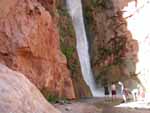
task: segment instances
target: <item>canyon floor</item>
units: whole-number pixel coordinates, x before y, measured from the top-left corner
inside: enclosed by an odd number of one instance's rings
[[[150,113],[150,105],[148,103],[140,101],[135,102],[131,102],[121,103],[122,100],[118,99],[112,102],[111,100],[106,102],[104,98],[91,98],[89,99],[84,99],[76,101],[71,101],[67,103],[61,103],[55,104],[53,105],[63,113]]]

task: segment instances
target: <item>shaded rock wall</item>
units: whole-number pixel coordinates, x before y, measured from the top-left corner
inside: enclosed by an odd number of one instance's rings
[[[26,76],[41,90],[47,91],[51,93],[60,97],[75,98],[74,90],[71,78],[71,75],[67,67],[66,57],[61,53],[60,48],[59,36],[56,25],[53,20],[49,13],[35,0],[1,0],[0,3],[0,62],[17,71],[21,72]]]
[[[138,59],[137,60],[138,45],[136,40],[132,38],[132,36],[128,29],[127,30],[127,25],[126,21],[123,17],[123,13],[122,11],[123,7],[127,5],[130,0],[121,1],[119,0],[94,0],[96,1],[88,0],[90,1],[83,0],[84,7],[84,11],[86,27],[88,32],[87,34],[89,39],[90,48],[91,60],[93,71],[97,81],[99,81],[100,79],[101,84],[104,79],[108,79],[109,82],[116,82],[119,80],[126,81],[124,80],[130,79],[132,75],[135,75],[136,63]]]
[[[0,103],[0,112],[3,113],[60,113],[60,112],[47,102],[42,95],[38,89],[22,74],[12,70],[1,64],[0,65]]]

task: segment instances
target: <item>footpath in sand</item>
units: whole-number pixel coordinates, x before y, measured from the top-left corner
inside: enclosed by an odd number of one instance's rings
[[[116,99],[118,100],[111,102],[113,101],[106,101],[102,98],[93,98],[89,99],[85,99],[77,101],[72,101],[68,103],[58,103],[53,105],[63,113],[150,113],[150,105],[148,103],[142,102],[133,102],[121,103],[121,100],[120,99]]]

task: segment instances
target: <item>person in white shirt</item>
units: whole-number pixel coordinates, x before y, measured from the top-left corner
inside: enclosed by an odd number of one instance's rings
[[[113,83],[112,82],[111,89],[112,97],[112,101],[116,99],[116,85]]]
[[[126,100],[126,93],[124,85],[120,80],[118,83],[121,87],[121,93],[123,100],[123,102],[126,102],[127,98]]]

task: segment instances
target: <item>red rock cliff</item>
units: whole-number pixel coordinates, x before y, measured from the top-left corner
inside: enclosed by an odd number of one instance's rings
[[[64,96],[70,98],[74,98],[74,91],[71,78],[70,79],[70,74],[67,68],[66,61],[65,57],[63,55],[60,51],[59,42],[59,36],[57,32],[56,27],[51,17],[47,11],[35,0],[1,0],[0,3],[0,62],[15,70],[22,72],[25,75],[41,90],[45,89],[60,97]]]
[[[122,0],[124,1],[116,0],[100,0],[102,1],[97,0],[93,1],[94,0],[88,0],[90,1],[83,0],[84,11],[85,19],[85,24],[87,31],[87,35],[89,39],[90,47],[91,63],[93,71],[93,72],[98,83],[103,85],[103,81],[107,79],[111,85],[111,82],[116,82],[120,80],[125,81],[127,81],[134,78],[136,74],[135,73],[136,65],[138,58],[137,59],[138,45],[137,40],[136,40],[132,37],[131,33],[128,29],[128,26],[126,21],[122,14],[125,13],[121,10],[128,4],[129,1],[134,1],[132,0]],[[131,77],[134,76],[133,78]]]

